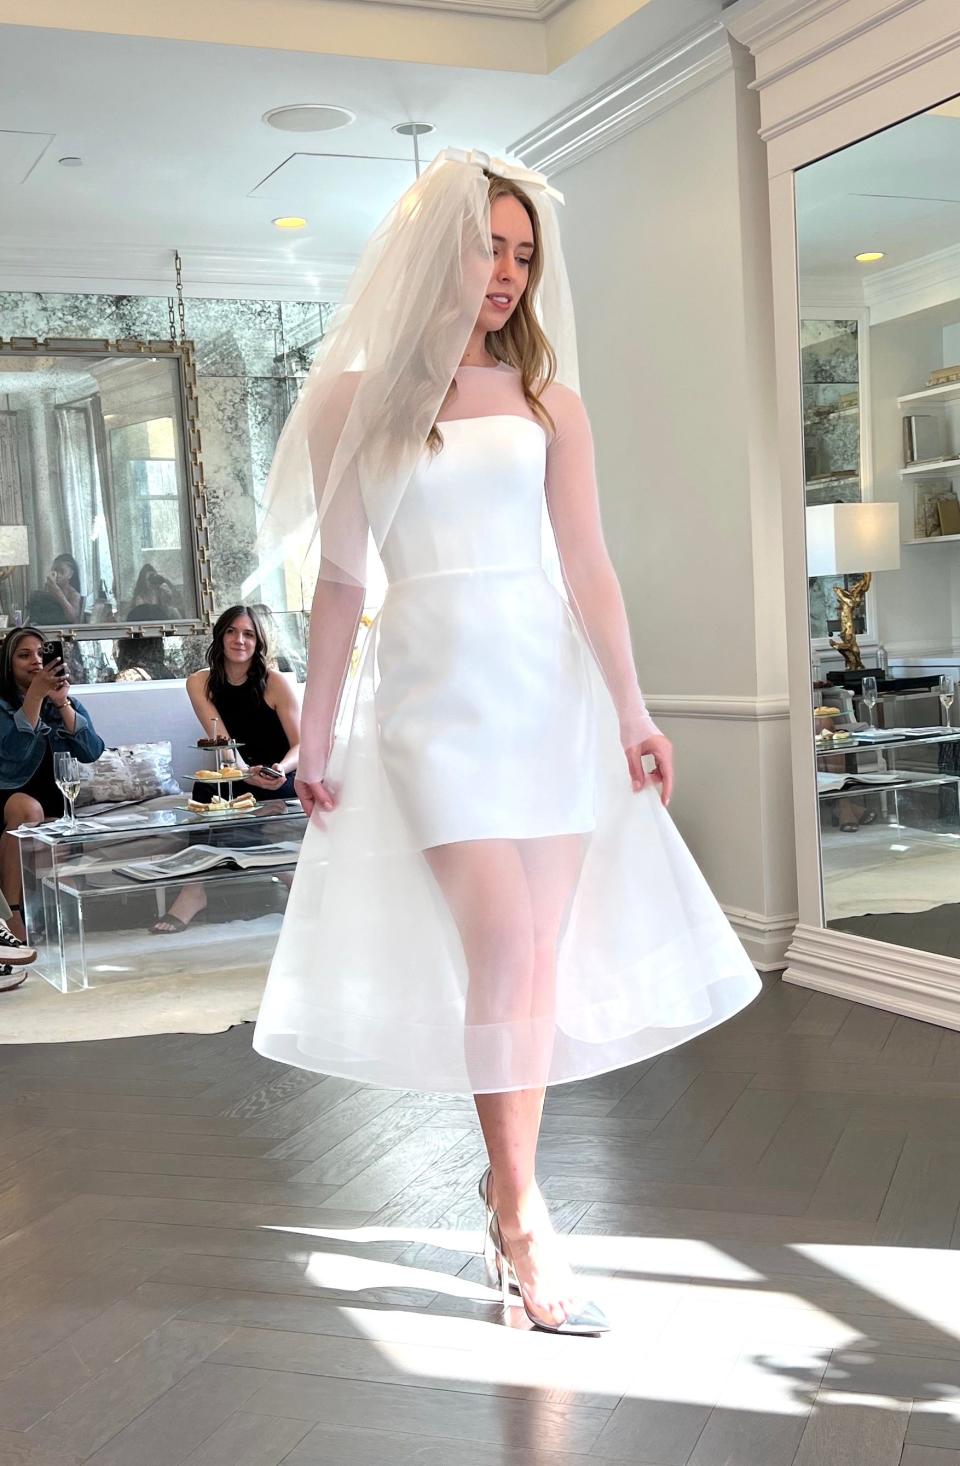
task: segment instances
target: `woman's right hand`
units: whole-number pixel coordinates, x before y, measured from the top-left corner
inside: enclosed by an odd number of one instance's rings
[[[296,794],[300,800],[306,815],[311,819],[315,816],[318,824],[324,828],[324,822],[320,814],[332,811],[336,806],[336,794],[322,779],[317,780],[295,777],[294,785]]]

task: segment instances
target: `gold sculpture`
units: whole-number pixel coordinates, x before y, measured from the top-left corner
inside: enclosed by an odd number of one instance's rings
[[[872,580],[872,572],[867,572],[848,589],[841,584],[836,584],[835,593],[840,612],[840,622],[841,634],[839,639],[831,638],[830,645],[842,655],[848,671],[856,671],[865,670],[856,634],[855,623]]]

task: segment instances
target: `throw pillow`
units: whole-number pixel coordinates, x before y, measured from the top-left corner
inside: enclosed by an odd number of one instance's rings
[[[162,795],[181,793],[180,786],[173,773],[172,760],[172,746],[169,740],[132,745],[106,750],[99,760],[89,765],[80,764],[81,783],[76,802],[77,807],[94,804],[146,799]]]

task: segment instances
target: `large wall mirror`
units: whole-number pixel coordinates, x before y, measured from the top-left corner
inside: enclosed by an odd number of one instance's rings
[[[960,105],[957,98],[801,169],[796,179],[811,683],[824,915],[828,927],[960,959],[960,537]]]
[[[147,625],[185,634],[210,622],[210,593],[192,349],[189,343],[14,340],[0,342],[0,615],[8,625],[24,622],[67,630],[76,636],[93,636],[98,626],[134,629]]]

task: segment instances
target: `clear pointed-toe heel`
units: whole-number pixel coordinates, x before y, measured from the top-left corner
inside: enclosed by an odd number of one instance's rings
[[[558,1334],[596,1336],[610,1331],[610,1324],[601,1309],[591,1301],[583,1301],[575,1312],[569,1314],[558,1324],[540,1318],[532,1311],[525,1298],[513,1265],[505,1249],[497,1215],[489,1203],[489,1167],[481,1179],[479,1189],[486,1211],[486,1224],[484,1234],[484,1258],[490,1284],[500,1288],[504,1309],[521,1304],[531,1324],[537,1329]]]
[[[491,1287],[504,1288],[504,1275],[506,1279],[506,1290],[513,1295],[514,1302],[520,1295],[520,1289],[512,1266],[497,1247],[494,1237],[494,1229],[492,1225],[497,1217],[490,1202],[489,1195],[492,1169],[488,1166],[481,1177],[477,1187],[485,1209],[483,1244],[483,1254],[487,1277]]]

